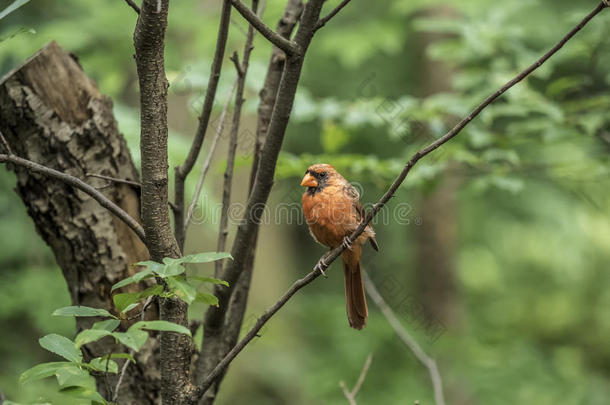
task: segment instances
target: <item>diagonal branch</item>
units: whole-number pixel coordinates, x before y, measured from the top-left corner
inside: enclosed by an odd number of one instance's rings
[[[363,272],[363,277],[366,290],[369,295],[381,311],[397,335],[402,341],[412,352],[415,356],[428,370],[433,387],[436,405],[445,405],[445,402],[443,393],[442,380],[435,360],[426,354],[419,344],[403,326],[392,310],[385,301],[364,269]]]
[[[144,243],[145,241],[145,233],[143,227],[132,217],[121,208],[96,189],[83,181],[75,177],[48,167],[39,164],[26,159],[21,158],[14,155],[0,154],[0,163],[11,163],[25,168],[33,172],[37,173],[59,180],[76,188],[82,191],[90,196],[94,199],[101,205],[119,218],[133,230]]]
[[[316,25],[316,30],[317,30],[325,26],[326,23],[330,20],[344,8],[351,0],[344,0],[336,7],[326,16],[320,19]]]
[[[263,22],[255,12],[254,12],[239,0],[231,0],[231,2],[237,11],[257,30],[274,45],[281,49],[288,54],[301,54],[301,47],[296,43],[286,38],[274,31]]]
[[[439,139],[415,154],[409,161],[389,189],[377,203],[356,230],[350,237],[351,243],[362,233],[366,226],[392,196],[405,179],[412,168],[420,159],[432,152],[461,132],[478,114],[506,91],[521,81],[543,64],[558,51],[591,20],[607,6],[601,3],[549,51],[534,63],[486,99],[450,131]],[[294,294],[317,278],[343,251],[345,247],[341,246],[323,255],[319,260],[313,271],[295,282],[279,300],[263,313],[251,329],[218,364],[197,388],[194,394],[197,399],[209,388],[212,383],[244,348],[251,340],[255,338],[260,330],[269,319],[282,308]],[[229,267],[222,278],[228,281],[230,276],[232,284],[239,275],[239,271],[232,275],[231,270],[240,270]],[[213,319],[214,313],[207,312],[206,320]],[[245,241],[250,241],[238,232],[237,241],[241,235]],[[215,289],[215,294],[222,294],[219,289]],[[249,213],[253,215],[252,207],[249,206]],[[278,95],[278,102],[281,100],[280,95]],[[260,177],[257,176],[257,184]],[[254,216],[254,219],[261,218]],[[221,306],[226,305],[226,301]]]
[[[352,244],[356,239],[364,230],[368,224],[379,211],[393,196],[411,170],[419,160],[426,156],[456,136],[476,117],[488,106],[503,94],[527,77],[541,66],[555,54],[589,22],[607,6],[601,3],[590,13],[574,28],[546,53],[514,78],[488,97],[471,112],[468,116],[464,118],[448,132],[431,144],[415,153],[386,192],[381,198],[372,208],[358,227],[348,238]],[[339,246],[320,258],[317,266],[322,272],[339,256],[344,249],[344,246]]]
[[[130,7],[138,14],[140,14],[141,11],[139,6],[132,0],[125,0],[129,7]]]
[[[185,232],[185,220],[184,216],[185,200],[185,181],[187,177],[192,170],[201,150],[208,126],[220,76],[226,47],[230,22],[231,7],[230,0],[223,0],[221,15],[215,52],[212,64],[204,101],[198,125],[194,139],[188,154],[184,162],[179,166],[175,168],[174,203],[176,207],[175,212],[174,223],[175,235],[181,250],[184,250]]]

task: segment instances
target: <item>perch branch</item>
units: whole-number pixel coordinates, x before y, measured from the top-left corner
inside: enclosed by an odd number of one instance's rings
[[[418,152],[409,160],[402,171],[388,190],[367,215],[363,221],[350,237],[351,243],[362,233],[366,226],[383,206],[391,198],[402,183],[414,165],[422,158],[435,150],[461,132],[478,114],[506,91],[521,81],[543,64],[558,51],[606,6],[602,2],[574,28],[542,57],[486,99],[444,136]],[[218,364],[197,388],[193,394],[195,398],[199,398],[230,363],[257,334],[266,322],[299,290],[312,282],[340,255],[345,247],[341,246],[323,255],[319,260],[314,270],[301,279],[297,280],[279,300],[263,313],[251,329]],[[252,206],[248,212],[252,215]],[[235,282],[232,277],[230,283]],[[260,179],[257,175],[257,184]],[[220,291],[215,289],[215,294]]]
[[[59,180],[80,190],[93,198],[101,205],[119,218],[133,230],[144,243],[145,241],[145,232],[142,226],[132,217],[121,208],[96,189],[83,181],[73,176],[67,174],[14,155],[0,154],[0,163],[11,163],[27,169],[33,172],[37,173]]]
[[[343,391],[344,395],[350,404],[351,405],[357,405],[355,398],[364,382],[372,361],[372,354],[369,354],[365,362],[356,384],[355,384],[354,388],[350,391],[344,381],[341,381],[339,384]]]
[[[443,391],[442,380],[435,360],[426,354],[419,344],[403,326],[391,308],[387,304],[364,269],[363,271],[363,277],[366,290],[369,295],[381,311],[397,335],[402,341],[411,351],[415,356],[428,370],[433,387],[436,405],[445,405]]]
[[[257,14],[239,0],[231,0],[231,2],[237,11],[258,31],[274,45],[281,49],[288,54],[300,54],[301,47],[296,43],[286,38],[274,31],[261,20]]]
[[[328,15],[320,19],[316,25],[316,30],[317,30],[323,27],[330,20],[337,14],[341,11],[341,9],[347,5],[351,0],[343,0],[340,4],[333,9]]]

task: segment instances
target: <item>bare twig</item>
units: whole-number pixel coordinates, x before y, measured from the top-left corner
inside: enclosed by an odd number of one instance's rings
[[[141,189],[141,184],[138,182],[130,180],[116,178],[99,174],[88,173],[84,176],[87,177],[91,177],[98,178],[109,181],[115,183],[124,184],[129,185],[137,189]]]
[[[196,375],[198,381],[206,377],[220,361],[238,341],[246,309],[251,281],[257,241],[257,236],[248,248],[249,252],[246,264],[237,282],[232,285],[233,293],[226,309],[226,319],[220,330],[204,325],[204,330],[209,332],[203,336],[204,355],[200,356],[197,362]],[[271,115],[277,94],[286,56],[284,52],[274,45],[263,87],[260,92],[260,101],[258,111],[258,119],[253,154],[253,159],[248,190],[248,199],[253,191],[254,181],[259,164],[262,145],[268,130]],[[302,13],[303,5],[301,0],[288,0],[283,15],[277,25],[277,32],[285,38],[289,38]],[[207,391],[200,404],[205,405],[213,404],[220,384],[225,373],[218,377]],[[261,15],[264,6],[259,6],[257,14]]]
[[[505,92],[530,74],[543,64],[577,33],[606,6],[602,3],[589,14],[548,52],[533,64],[486,99],[470,114],[445,135],[415,154],[407,163],[405,167],[388,190],[376,204],[356,230],[350,237],[351,243],[362,233],[366,226],[383,206],[391,198],[402,183],[414,165],[423,157],[427,155],[454,137],[484,109]],[[289,299],[298,291],[313,281],[340,255],[345,247],[341,246],[324,255],[319,259],[315,269],[304,277],[296,281],[278,301],[265,311],[250,330],[218,364],[197,388],[193,394],[194,398],[199,398],[209,387],[216,378],[257,334],[267,321],[284,306]],[[238,271],[234,275],[229,271],[225,271],[224,279],[233,284],[239,275]],[[250,197],[248,214],[256,220],[261,217],[255,215],[250,203],[253,198]],[[239,241],[240,236],[244,238],[244,242],[251,241],[239,232],[235,242]],[[218,315],[208,312],[206,316],[206,322],[212,316]],[[215,289],[215,295],[223,294],[219,289]],[[227,304],[228,297],[220,297],[227,300],[221,307]],[[257,175],[257,184],[260,179]],[[309,5],[315,0],[310,0]]]
[[[5,149],[5,153],[8,155],[12,155],[13,153],[11,148],[1,131],[0,132],[0,141]]]
[[[365,362],[356,384],[355,384],[354,388],[350,391],[344,381],[341,381],[339,384],[343,391],[344,395],[350,404],[351,405],[358,405],[355,399],[365,379],[371,364],[372,360],[372,354],[369,354]]]
[[[117,403],[119,392],[119,390],[130,361],[129,359],[125,359],[125,362],[122,367],[115,389],[112,400],[115,403]],[[140,319],[142,322],[145,318],[146,309],[148,308],[152,301],[155,296],[149,296],[146,300],[142,308],[140,315]],[[135,350],[131,349],[129,354],[133,357],[135,354]]]
[[[0,163],[11,163],[27,169],[33,172],[37,173],[59,180],[80,190],[87,194],[97,201],[101,205],[119,218],[133,230],[144,243],[145,241],[145,233],[143,227],[132,217],[121,208],[93,187],[81,180],[75,177],[48,167],[39,164],[13,155],[0,154]]]
[[[243,52],[242,62],[240,65],[237,53],[232,57],[238,73],[237,90],[235,96],[235,105],[229,143],[226,168],[224,178],[221,216],[217,244],[217,251],[225,251],[228,232],[229,207],[231,202],[231,195],[234,170],[234,165],[243,104],[246,80],[255,32],[254,28],[250,24]],[[200,355],[201,362],[198,363],[197,376],[204,376],[226,353],[236,342],[237,338],[227,334],[233,332],[233,328],[225,325],[220,329],[211,329],[205,324],[202,348]],[[222,379],[223,373],[215,382],[214,388],[204,400],[206,404],[213,403],[218,388]],[[222,273],[224,261],[215,261],[215,272],[216,278]],[[241,325],[243,314],[237,314],[235,319],[226,322],[237,322]],[[258,0],[252,0],[252,10],[256,11],[258,7]]]
[[[317,24],[315,29],[317,30],[321,28],[331,19],[337,14],[341,11],[341,9],[347,5],[351,0],[342,0],[342,2],[336,7],[326,16],[320,19]]]
[[[228,235],[228,212],[231,199],[231,190],[233,178],[235,157],[237,148],[238,137],[243,103],[245,101],[243,97],[245,89],[246,74],[248,69],[251,52],[253,48],[254,30],[250,24],[243,52],[243,61],[240,65],[238,53],[234,53],[232,58],[238,74],[237,89],[235,97],[235,105],[229,143],[227,159],[227,163],[224,175],[223,194],[221,216],[217,248],[218,252],[225,251],[226,240]],[[224,261],[220,260],[215,262],[215,268],[216,276],[220,275]],[[258,0],[252,0],[252,7],[255,13],[258,6]]]
[[[275,170],[294,100],[303,64],[303,56],[290,55],[286,59],[284,70],[278,92],[267,137],[261,155],[260,163],[254,186],[248,200],[242,224],[238,227],[231,252],[234,259],[226,265],[221,278],[225,280],[232,286],[236,285],[243,271],[250,261],[250,249],[254,242],[264,208],[272,188]],[[313,37],[315,27],[323,4],[323,0],[310,0],[305,6],[295,38],[295,42],[303,49],[304,55]],[[231,297],[235,291],[234,287],[221,289],[214,286],[214,293],[218,298],[219,306],[210,306],[206,312],[205,319],[204,333],[216,330],[222,330]],[[203,390],[200,386],[194,394],[196,398],[204,394],[211,384],[223,371],[227,364],[220,362],[221,368],[214,368],[212,380],[205,379]]]
[[[300,54],[300,46],[296,43],[280,35],[269,27],[261,20],[257,14],[239,0],[231,0],[231,2],[237,11],[257,30],[273,44],[288,54]]]
[[[140,14],[141,11],[139,6],[132,0],[125,0],[128,5],[138,14]]]
[[[184,250],[185,232],[185,218],[184,214],[185,204],[185,181],[192,169],[199,155],[205,136],[208,126],[221,73],[230,23],[231,5],[230,0],[223,0],[220,22],[218,32],[216,47],[201,114],[200,113],[198,126],[189,152],[184,162],[179,166],[175,168],[175,180],[174,203],[176,206],[174,222],[175,235],[181,250]]]
[[[237,84],[237,77],[233,83],[228,96],[218,120],[218,123],[215,135],[213,139],[207,156],[202,166],[202,170],[196,186],[196,189],[186,215],[184,232],[185,236],[192,217],[193,213],[202,190],[203,184],[211,163],[212,158],[216,149],[219,140],[224,129],[225,119],[229,105]]]
[[[408,347],[415,356],[428,370],[433,387],[436,405],[444,405],[445,403],[443,392],[442,380],[435,360],[426,354],[419,344],[403,326],[392,310],[387,304],[376,288],[374,284],[363,268],[363,277],[366,290],[369,295],[373,300],[403,343]]]

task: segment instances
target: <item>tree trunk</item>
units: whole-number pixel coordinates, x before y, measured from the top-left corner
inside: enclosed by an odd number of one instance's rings
[[[113,115],[111,101],[100,93],[93,82],[84,73],[75,58],[62,50],[56,43],[52,42],[18,68],[6,75],[0,82],[0,128],[15,154],[82,179],[99,188],[108,197],[133,217],[139,220],[140,201],[139,190],[130,186],[87,176],[93,173],[121,179],[138,180],[138,174]],[[9,165],[17,177],[17,192],[25,204],[39,234],[52,250],[67,282],[73,305],[82,305],[113,310],[110,288],[113,284],[135,272],[131,264],[148,258],[147,249],[132,230],[89,196],[61,182]],[[159,402],[159,367],[154,362],[152,352],[157,343],[152,338],[137,356],[137,364],[129,366],[121,387],[119,398],[121,404],[151,404]],[[107,338],[86,346],[84,352],[87,357],[97,357],[111,352],[126,351]],[[77,330],[87,328],[97,319],[77,318]],[[103,378],[98,378],[99,391],[107,398],[111,398]],[[116,376],[109,378],[108,385],[113,390],[117,380]],[[51,308],[40,309],[51,312]]]

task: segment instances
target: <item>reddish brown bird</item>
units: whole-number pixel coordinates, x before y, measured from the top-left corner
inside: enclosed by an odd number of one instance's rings
[[[361,271],[361,254],[362,246],[368,239],[374,249],[378,251],[378,245],[375,239],[375,233],[370,225],[366,227],[364,232],[350,246],[348,237],[357,227],[365,215],[359,200],[359,192],[329,164],[315,164],[308,168],[300,185],[308,188],[302,198],[303,211],[312,237],[319,243],[333,249],[343,244],[346,248],[342,254],[344,273],[347,315],[350,326],[356,329],[361,329],[365,326],[368,315],[368,311]]]

